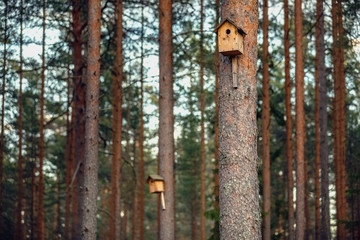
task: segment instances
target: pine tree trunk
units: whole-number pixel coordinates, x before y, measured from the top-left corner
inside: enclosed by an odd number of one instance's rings
[[[310,228],[311,224],[310,211],[309,203],[310,205],[309,198],[309,187],[308,183],[309,181],[308,166],[307,162],[308,163],[307,159],[303,159],[305,160],[304,166],[305,178],[305,186],[304,184],[305,192],[304,200],[305,202],[305,240],[309,240],[311,235]]]
[[[33,240],[35,239],[35,224],[36,226],[35,222],[36,196],[36,182],[35,178],[36,166],[36,157],[34,156],[32,156],[33,161],[31,164],[31,207],[30,220],[31,228],[30,239]],[[32,155],[34,154],[33,152]]]
[[[261,239],[258,187],[257,168],[257,135],[256,116],[257,94],[256,86],[257,52],[258,7],[257,1],[234,1],[224,0],[222,3],[222,19],[229,17],[242,28],[247,34],[244,39],[244,54],[237,56],[238,64],[238,88],[233,88],[231,68],[232,64],[231,58],[227,56],[221,56],[220,60],[219,99],[219,167],[220,191],[220,239],[224,240],[239,239]]]
[[[141,51],[140,74],[140,84],[141,82],[140,91],[140,137],[139,141],[140,152],[139,175],[139,240],[144,240],[144,216],[145,212],[144,205],[144,200],[145,196],[144,193],[145,189],[144,183],[145,185],[145,181],[144,158],[144,116],[143,112],[144,106],[144,94],[143,90],[144,86],[144,48],[144,26],[145,22],[144,17],[144,7],[142,4],[141,11]]]
[[[86,114],[85,137],[85,156],[83,164],[84,174],[84,178],[83,185],[80,185],[81,200],[82,206],[80,218],[80,225],[81,239],[88,240],[96,240],[97,222],[96,216],[97,212],[98,175],[98,131],[99,109],[99,96],[100,74],[100,48],[101,14],[101,0],[89,0],[88,13],[88,46],[87,67],[86,76],[87,80],[86,95]]]
[[[85,104],[85,83],[82,74],[83,69],[82,52],[82,38],[81,5],[81,0],[73,0],[72,19],[73,17],[73,34],[74,38],[73,45],[73,63],[74,67],[73,72],[74,102],[74,116],[73,151],[74,160],[73,165],[73,173],[75,176],[75,181],[73,181],[72,212],[72,231],[71,235],[72,239],[80,239],[80,225],[79,216],[82,215],[81,210],[81,190],[79,186],[83,185],[84,178],[83,167],[84,160],[85,122],[85,113],[86,109]]]
[[[293,195],[294,182],[293,177],[293,162],[292,139],[292,119],[291,108],[292,110],[291,101],[291,90],[290,67],[290,50],[289,52],[290,45],[289,34],[290,30],[289,19],[289,11],[288,0],[284,0],[284,40],[285,62],[285,94],[286,116],[286,148],[287,170],[287,182],[288,190],[287,188],[288,196],[288,211],[289,233],[289,240],[294,240],[294,218]]]
[[[23,135],[22,133],[23,129],[22,118],[22,85],[23,75],[22,71],[23,63],[23,0],[21,0],[20,5],[20,59],[19,76],[20,80],[19,89],[19,96],[18,100],[19,114],[18,121],[19,135],[18,150],[19,148],[18,159],[18,182],[17,205],[17,211],[15,237],[15,239],[23,239],[22,216],[22,212],[23,208],[22,204],[23,198],[23,178],[22,155],[22,139]]]
[[[215,62],[215,118],[214,124],[215,146],[214,150],[215,160],[214,181],[215,185],[214,189],[215,195],[215,210],[217,215],[220,211],[219,206],[219,63],[219,57],[218,37],[216,34]],[[216,0],[215,13],[216,11],[216,27],[219,22],[220,16],[220,0]],[[214,236],[218,239],[220,235],[219,228],[219,220],[217,219],[214,224]]]
[[[271,199],[270,176],[270,115],[269,75],[268,50],[268,0],[263,0],[263,21],[262,25],[263,31],[263,53],[262,57],[263,73],[262,96],[262,139],[263,143],[262,147],[263,153],[263,203],[264,223],[263,238],[266,240],[270,240],[271,236],[271,230],[270,226],[271,218],[271,205],[270,201]]]
[[[139,228],[138,230],[139,224],[138,220],[139,215],[138,208],[138,191],[139,193],[138,186],[138,181],[137,177],[138,167],[138,163],[136,151],[137,141],[136,129],[134,129],[133,150],[133,170],[135,174],[134,173],[133,180],[133,188],[132,217],[132,240],[137,240],[138,238]],[[131,104],[132,97],[130,94],[129,100],[129,104]]]
[[[71,214],[72,188],[71,184],[72,180],[72,176],[73,154],[72,150],[73,148],[73,134],[74,130],[72,126],[73,126],[73,116],[70,122],[70,110],[71,102],[70,93],[71,85],[70,80],[71,76],[70,69],[70,60],[67,65],[67,100],[66,123],[66,173],[65,182],[66,186],[65,195],[65,205],[64,238],[65,240],[69,240],[71,232],[70,220]],[[70,59],[70,47],[69,45],[68,54],[68,59]],[[72,111],[72,117],[74,111]],[[71,25],[70,23],[69,21],[69,25]]]
[[[116,27],[117,31],[116,38],[116,58],[114,64],[114,72],[112,84],[112,91],[113,99],[112,97],[113,111],[112,110],[113,118],[112,122],[113,136],[113,149],[111,173],[111,199],[110,212],[113,216],[110,220],[110,231],[109,233],[110,239],[120,239],[121,221],[120,211],[121,207],[121,203],[120,199],[121,193],[120,189],[121,175],[122,147],[121,143],[122,137],[122,88],[123,68],[122,37],[123,33],[122,18],[122,8],[123,10],[122,0],[118,0],[116,7]]]
[[[327,95],[326,78],[325,55],[325,46],[324,37],[325,33],[324,26],[324,17],[323,0],[317,0],[317,11],[316,44],[316,69],[319,87],[319,104],[318,109],[319,113],[318,117],[319,119],[320,155],[321,181],[321,221],[316,229],[316,239],[322,239],[326,240],[331,239],[330,224],[330,213],[329,180],[328,157],[327,121]]]
[[[333,124],[334,148],[335,177],[336,199],[336,203],[337,235],[337,239],[341,240],[343,239],[347,239],[348,232],[344,223],[347,221],[347,215],[346,186],[346,173],[345,164],[346,160],[345,147],[345,81],[344,58],[344,49],[342,15],[342,8],[341,1],[332,0],[333,36],[333,53],[334,75],[334,79]]]
[[[304,78],[303,55],[303,46],[302,37],[303,33],[302,28],[302,13],[301,0],[295,0],[295,46],[296,50],[295,59],[296,68],[295,69],[296,103],[295,107],[296,111],[296,170],[296,239],[304,239],[305,235],[305,168],[304,153],[305,131],[304,99]]]
[[[0,234],[2,234],[3,230],[2,206],[2,202],[3,198],[2,196],[3,174],[3,169],[4,151],[5,147],[4,146],[4,123],[5,101],[6,77],[7,49],[7,23],[8,1],[6,0],[4,1],[5,5],[5,9],[4,14],[5,18],[4,35],[4,44],[3,42],[4,48],[3,59],[2,80],[2,99],[1,120],[1,124],[0,145]]]
[[[173,106],[173,84],[172,37],[172,0],[160,0],[159,5],[159,61],[160,65],[159,84],[159,174],[165,179],[165,189],[164,194],[166,205],[166,210],[160,210],[160,240],[175,239],[175,230],[174,228],[175,218],[174,203],[175,205],[174,192],[174,139],[173,135],[174,129]]]
[[[315,234],[315,239],[320,239],[321,220],[320,205],[320,129],[319,116],[320,112],[319,99],[319,45],[320,32],[319,34],[320,28],[320,21],[319,17],[323,14],[322,4],[322,0],[317,0],[316,19],[316,47],[315,70],[315,170],[314,168],[315,176]]]
[[[44,203],[43,199],[44,195],[44,180],[43,171],[44,149],[44,99],[45,67],[45,17],[46,19],[45,12],[45,0],[43,0],[43,22],[42,24],[43,30],[42,61],[41,82],[40,105],[40,125],[39,132],[40,130],[39,149],[39,183],[38,208],[37,231],[39,240],[45,240],[44,211]]]
[[[204,39],[203,28],[203,0],[201,0],[200,3],[201,7],[200,8],[200,109],[201,117],[200,121],[201,128],[200,135],[201,139],[200,144],[200,240],[206,240],[205,223],[206,225],[205,216],[205,164],[205,128],[204,124],[205,118],[204,119],[205,105],[204,80],[204,49],[203,43]]]
[[[59,220],[60,216],[60,212],[59,193],[59,189],[60,173],[60,169],[57,169],[56,172],[56,182],[54,194],[54,198],[55,202],[54,206],[53,225],[53,239],[58,240],[60,239],[60,231],[59,227],[60,222]]]

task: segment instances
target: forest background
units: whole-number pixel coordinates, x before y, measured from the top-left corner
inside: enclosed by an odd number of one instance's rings
[[[76,171],[76,165],[68,165],[69,133],[72,129],[71,124],[73,104],[73,79],[76,72],[73,51],[76,34],[74,30],[74,6],[79,6],[82,57],[80,75],[84,73],[86,54],[87,28],[86,23],[87,1],[63,1],[47,0],[45,7],[45,42],[43,42],[43,1],[27,1],[5,0],[0,3],[1,15],[0,28],[2,47],[2,114],[1,175],[1,235],[6,239],[37,239],[40,180],[40,145],[41,77],[44,76],[44,156],[43,160],[44,202],[44,235],[46,239],[64,239],[72,230],[70,222],[74,220],[74,209],[70,207],[67,197],[71,192],[74,181],[67,173]],[[217,72],[215,63],[216,35],[213,31],[219,22],[219,1],[206,1],[173,0],[173,30],[175,141],[176,239],[197,239],[201,234],[199,228],[201,216],[206,216],[206,238],[218,239],[217,225],[219,220],[216,195],[216,155],[215,142],[216,120],[215,81]],[[123,65],[122,126],[121,205],[121,239],[139,239],[145,235],[147,239],[157,239],[157,198],[149,193],[141,176],[140,156],[143,148],[144,176],[157,173],[158,115],[158,24],[158,1],[132,1],[123,1]],[[283,1],[269,2],[269,53],[270,85],[271,233],[272,239],[286,239],[289,233],[287,200],[286,123],[285,95],[284,18]],[[346,227],[350,239],[359,239],[360,201],[360,101],[360,5],[356,0],[342,3],[344,36],[346,89],[346,197],[348,205]],[[115,1],[102,1],[101,66],[99,137],[99,183],[97,224],[99,240],[109,235],[111,179],[112,135],[112,81],[116,34]],[[303,0],[303,47],[304,57],[306,134],[305,157],[307,163],[305,200],[306,224],[306,236],[315,239],[316,206],[315,181],[315,58],[316,4],[310,0]],[[327,96],[329,163],[330,215],[332,237],[337,233],[335,190],[335,170],[333,158],[332,123],[332,100],[334,96],[332,46],[333,45],[331,3],[327,0],[324,4],[325,28],[325,53]],[[262,27],[258,29],[258,106],[257,111],[259,135],[258,140],[260,199],[263,194],[262,181],[262,110]],[[201,166],[200,160],[201,128],[204,124],[205,158],[205,213],[201,209]],[[290,32],[291,82],[295,80],[294,7],[292,1],[289,5]],[[201,67],[203,69],[205,110],[202,118],[200,78]],[[144,141],[142,147],[140,133],[142,118],[144,122]],[[261,26],[263,4],[259,2],[259,26]],[[144,207],[143,225],[140,224],[140,204]],[[291,102],[295,105],[295,88],[293,88]],[[22,154],[19,169],[19,146]],[[19,141],[19,128],[23,139]],[[141,191],[145,193],[142,203]],[[42,54],[43,48],[45,53],[43,62]]]

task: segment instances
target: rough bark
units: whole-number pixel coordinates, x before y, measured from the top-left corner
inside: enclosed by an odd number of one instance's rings
[[[23,239],[22,217],[21,213],[23,209],[22,203],[23,199],[23,182],[22,151],[22,139],[23,135],[22,133],[23,129],[22,118],[22,86],[23,74],[22,70],[23,64],[23,0],[21,0],[20,5],[20,55],[19,78],[20,81],[19,86],[19,92],[18,105],[19,109],[18,126],[19,133],[18,152],[18,184],[17,203],[16,222],[15,239]]]
[[[294,240],[294,218],[293,195],[293,189],[294,185],[293,174],[293,162],[292,139],[292,116],[291,111],[292,107],[291,102],[291,90],[290,67],[290,52],[289,50],[290,46],[289,31],[290,33],[289,16],[289,11],[288,0],[284,0],[284,40],[285,62],[285,94],[286,116],[286,148],[287,170],[287,177],[288,209],[289,235],[289,240]]]
[[[175,239],[175,229],[174,227],[175,219],[174,202],[175,204],[174,193],[174,140],[173,135],[174,129],[173,106],[173,84],[172,35],[172,0],[160,0],[159,5],[159,60],[160,66],[159,73],[159,174],[165,179],[165,189],[164,194],[166,205],[166,210],[160,210],[160,240]]]
[[[84,182],[80,187],[82,208],[81,215],[79,215],[80,221],[80,225],[81,239],[90,240],[96,239],[97,223],[96,219],[97,209],[98,177],[98,131],[99,109],[99,96],[100,74],[100,48],[101,14],[101,0],[89,0],[88,13],[88,46],[87,67],[86,76],[87,80],[86,99],[86,114],[85,137],[85,158],[83,163],[84,167]]]
[[[123,10],[122,0],[118,0],[116,7],[116,57],[114,65],[112,84],[112,102],[113,108],[112,112],[113,116],[112,124],[113,136],[112,140],[113,144],[112,149],[113,147],[111,178],[111,196],[110,213],[112,214],[112,218],[110,218],[110,224],[109,239],[120,239],[121,222],[121,218],[120,214],[121,204],[120,198],[121,194],[120,188],[121,176],[122,145],[121,146],[122,134],[122,89],[123,67],[123,55],[122,37],[123,33],[122,18],[122,8]]]
[[[271,236],[271,229],[270,225],[271,219],[270,212],[271,214],[271,205],[270,170],[270,108],[270,104],[269,81],[268,42],[268,0],[263,0],[263,21],[262,25],[263,33],[263,46],[262,59],[263,72],[262,93],[262,136],[263,168],[263,206],[264,220],[263,238],[266,240],[270,240]]]
[[[295,83],[296,89],[295,93],[296,97],[296,103],[295,107],[296,113],[296,239],[304,239],[305,235],[305,168],[304,153],[305,131],[304,99],[304,73],[303,60],[302,21],[302,13],[301,0],[295,0],[295,46],[296,50],[295,55]]]
[[[319,126],[320,148],[319,154],[320,156],[321,180],[321,187],[320,192],[321,196],[321,217],[320,215],[321,222],[316,222],[315,228],[316,234],[316,239],[325,239],[323,240],[331,239],[330,224],[330,213],[329,180],[328,157],[327,121],[327,93],[326,78],[325,55],[325,45],[324,38],[325,34],[324,23],[323,0],[318,0],[317,3],[316,17],[317,21],[316,34],[316,77],[319,87],[319,95],[318,99],[319,103],[318,110]],[[320,233],[318,232],[320,227]]]
[[[4,29],[4,43],[3,41],[4,49],[3,58],[2,79],[2,99],[1,120],[1,124],[0,145],[0,234],[2,234],[3,230],[2,208],[2,199],[3,199],[2,195],[3,173],[4,148],[4,120],[5,104],[5,100],[6,78],[6,74],[7,52],[7,19],[8,5],[8,1],[6,0],[4,1],[5,7],[4,14],[5,18]]]
[[[42,59],[41,82],[40,105],[40,125],[39,132],[40,130],[39,149],[39,182],[38,205],[38,211],[37,228],[38,240],[45,240],[44,213],[44,204],[43,200],[44,194],[44,180],[43,171],[44,149],[44,99],[45,67],[45,22],[46,18],[45,11],[46,7],[45,4],[45,0],[43,0],[43,21],[42,25],[43,29],[42,44]]]
[[[247,34],[244,39],[244,53],[237,57],[238,63],[238,88],[233,88],[231,66],[231,58],[226,56],[221,56],[220,61],[219,78],[219,168],[220,190],[220,239],[226,240],[237,239],[261,239],[257,170],[257,137],[256,114],[257,97],[256,84],[257,37],[258,21],[258,8],[257,1],[234,1],[224,0],[221,7],[222,19],[229,17],[242,28]]]
[[[205,108],[205,104],[204,81],[204,48],[203,43],[204,39],[203,26],[203,0],[201,0],[200,3],[200,61],[200,116],[201,114],[200,124],[201,128],[200,133],[201,142],[200,140],[200,240],[206,240],[205,223],[206,225],[205,216],[205,159],[205,128],[204,124],[205,118],[204,119]]]
[[[342,8],[341,1],[336,0],[332,0],[332,14],[333,24],[332,28],[333,38],[333,49],[334,81],[333,117],[334,154],[335,172],[336,203],[337,234],[337,239],[346,239],[348,232],[345,226],[345,222],[347,221],[347,204],[345,190],[346,192],[346,173],[345,168],[346,164],[345,143],[345,81],[344,58],[344,49],[342,15]]]
[[[143,114],[144,106],[144,94],[143,90],[144,86],[144,48],[144,26],[145,22],[144,17],[144,7],[142,4],[141,13],[141,51],[140,74],[140,121],[139,132],[140,130],[139,137],[140,158],[139,167],[139,223],[139,240],[144,240],[144,216],[145,212],[144,205],[144,200],[145,196],[144,191],[145,191],[144,186],[145,182],[144,157],[144,112]]]

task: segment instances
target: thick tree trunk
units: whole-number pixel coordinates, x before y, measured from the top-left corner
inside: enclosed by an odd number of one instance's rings
[[[290,45],[289,34],[290,30],[289,19],[289,11],[288,0],[284,0],[284,40],[285,62],[285,94],[286,116],[286,148],[287,170],[287,182],[288,190],[287,188],[288,196],[288,211],[289,233],[289,240],[294,240],[294,218],[293,195],[293,189],[294,185],[293,174],[293,162],[292,139],[292,131],[291,96],[291,90],[290,67],[290,50],[289,52]]]
[[[263,238],[266,240],[270,240],[271,236],[271,229],[270,225],[271,219],[271,206],[270,171],[270,110],[269,78],[268,45],[268,0],[263,0],[263,21],[262,25],[263,31],[263,49],[262,58],[263,72],[262,95],[262,138],[263,146],[262,144],[263,156],[263,205],[264,221]]]
[[[296,69],[295,67],[296,103],[295,107],[296,111],[296,172],[296,239],[304,239],[305,235],[305,168],[304,153],[305,131],[304,99],[304,72],[303,61],[302,20],[302,11],[301,0],[295,0],[295,44],[296,50],[295,59]]]
[[[333,53],[334,75],[334,79],[333,124],[334,146],[335,177],[336,197],[336,206],[337,214],[336,212],[337,226],[337,239],[341,240],[347,238],[348,232],[344,223],[348,220],[347,216],[346,185],[346,173],[345,164],[346,160],[345,147],[345,81],[344,58],[344,49],[342,15],[342,8],[341,1],[336,0],[332,0],[333,36]]]
[[[258,8],[257,1],[234,1],[224,0],[222,3],[222,19],[229,17],[242,28],[247,34],[244,39],[244,53],[236,57],[238,61],[238,88],[233,88],[231,68],[232,64],[231,58],[227,56],[221,56],[220,60],[219,99],[219,166],[220,188],[220,239],[224,240],[239,239],[261,239],[257,169],[257,137],[256,114],[257,99],[256,82],[257,39],[258,19]]]
[[[304,184],[305,192],[304,200],[305,202],[305,240],[307,240],[311,239],[311,232],[310,228],[311,224],[310,212],[309,191],[309,183],[308,185],[309,180],[308,167],[308,163],[307,159],[303,159],[305,160],[304,166],[305,178],[305,186]]]
[[[173,84],[172,37],[172,0],[160,0],[159,5],[159,63],[160,67],[159,86],[159,173],[165,180],[165,189],[164,194],[166,205],[166,210],[160,210],[160,229],[159,234],[161,240],[175,239],[175,215],[174,206],[175,202],[174,195],[174,139],[173,135],[174,129],[173,106]]]
[[[144,191],[145,191],[144,187],[145,181],[144,158],[144,115],[143,111],[144,107],[143,105],[144,101],[144,94],[143,90],[144,86],[144,48],[144,26],[145,22],[144,17],[144,7],[142,4],[141,11],[141,51],[140,74],[140,84],[141,82],[140,89],[140,130],[139,143],[140,151],[139,174],[139,240],[144,240],[144,216],[145,212],[144,205],[144,197],[145,199]]]
[[[316,77],[319,87],[319,98],[318,96],[319,105],[317,110],[319,113],[318,117],[319,119],[319,127],[320,149],[319,153],[320,157],[321,179],[321,222],[316,221],[316,239],[322,239],[324,240],[331,239],[330,224],[330,213],[329,180],[328,157],[327,121],[327,95],[326,78],[325,55],[325,45],[324,38],[325,34],[324,25],[324,17],[323,0],[318,0],[317,3],[316,17],[317,21],[316,34]]]
[[[200,111],[201,117],[200,122],[201,128],[200,135],[201,139],[200,144],[200,240],[206,240],[205,223],[206,225],[205,216],[205,166],[205,128],[204,124],[205,118],[204,119],[205,108],[205,104],[204,81],[204,49],[203,43],[204,39],[203,28],[203,0],[201,0],[200,3],[200,61]]]
[[[42,58],[41,84],[40,103],[40,125],[39,132],[40,130],[39,149],[39,183],[38,208],[37,231],[39,240],[45,240],[44,213],[44,204],[43,200],[44,194],[44,180],[43,171],[44,149],[44,99],[45,67],[45,22],[46,18],[45,11],[46,6],[45,5],[45,0],[43,0],[43,21],[42,25],[43,29]]]
[[[85,139],[85,157],[83,165],[84,173],[84,184],[79,186],[81,197],[82,208],[80,218],[80,225],[81,239],[88,240],[92,240],[96,239],[97,223],[96,217],[97,211],[98,176],[98,131],[99,109],[99,96],[100,74],[100,48],[101,14],[101,0],[89,0],[88,13],[88,51],[86,76],[87,80],[86,99],[86,116]]]
[[[113,147],[111,179],[111,196],[110,213],[112,214],[112,218],[110,218],[110,231],[109,233],[110,239],[119,239],[121,232],[121,217],[120,215],[121,203],[120,199],[121,193],[120,189],[121,175],[122,147],[121,143],[122,139],[122,89],[123,67],[123,57],[122,52],[123,48],[122,43],[123,28],[122,23],[122,8],[123,10],[122,0],[118,0],[116,7],[116,21],[117,19],[116,28],[116,58],[114,64],[114,72],[112,84],[112,91],[113,99],[112,97],[113,111],[112,110],[113,118],[112,122],[113,136]]]
[[[22,70],[23,64],[23,0],[21,0],[20,5],[20,56],[19,79],[20,77],[19,92],[18,104],[19,110],[18,125],[19,130],[18,155],[18,185],[17,202],[16,225],[15,235],[15,239],[23,239],[22,215],[23,205],[22,207],[23,195],[23,178],[22,155],[22,136],[23,138],[22,130],[23,132],[22,125],[23,127],[22,120],[22,86],[23,74]]]
[[[3,169],[4,151],[5,147],[4,146],[4,120],[5,104],[6,74],[7,52],[7,19],[8,5],[8,1],[6,0],[4,1],[5,5],[5,9],[4,14],[5,18],[4,35],[4,44],[3,42],[4,48],[3,58],[2,79],[2,99],[1,120],[1,124],[0,145],[0,234],[2,234],[3,230],[2,208],[2,202],[3,198],[2,196],[3,174]]]

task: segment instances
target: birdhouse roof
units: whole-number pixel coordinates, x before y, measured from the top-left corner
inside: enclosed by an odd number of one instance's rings
[[[159,175],[149,175],[147,179],[147,183],[150,181],[154,180],[163,181],[164,181],[164,178]]]
[[[243,31],[241,27],[240,27],[236,24],[235,23],[235,22],[228,18],[224,18],[226,19],[222,20],[220,24],[215,28],[214,32],[217,33],[220,27],[226,22],[228,22],[237,28],[238,32],[243,35],[246,35],[246,32]]]

